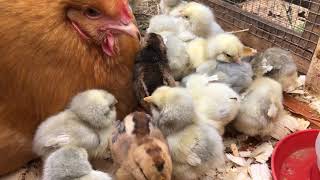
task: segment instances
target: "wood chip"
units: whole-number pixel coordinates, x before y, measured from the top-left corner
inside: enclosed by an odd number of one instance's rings
[[[264,143],[257,147],[252,153],[252,157],[255,158],[256,161],[262,163],[266,163],[269,159],[270,158],[273,151],[273,147],[271,143],[267,142],[268,143]]]
[[[224,175],[223,179],[226,180],[251,180],[250,176],[249,175],[249,171],[247,167],[235,167],[237,168],[232,168],[229,172]]]
[[[250,151],[240,151],[239,154],[240,157],[247,158],[252,156],[252,152]]]
[[[230,148],[234,156],[239,157],[239,153],[237,145],[233,143],[233,144],[230,145]]]
[[[306,119],[319,128],[320,128],[320,114],[316,111],[314,110],[306,103],[299,101],[293,97],[289,95],[285,94],[284,97],[284,105],[289,111],[293,113],[301,116],[305,119]]]
[[[228,153],[226,155],[227,159],[228,159],[234,163],[240,166],[247,166],[247,160],[246,162],[245,158],[239,157],[234,156]]]
[[[278,140],[280,140],[285,137],[291,133],[289,129],[284,126],[280,125],[276,123],[276,125],[275,125],[271,134],[272,137]]]
[[[272,179],[270,170],[269,169],[267,164],[265,163],[261,164],[252,164],[249,169],[249,173],[252,179],[253,180],[270,180]]]

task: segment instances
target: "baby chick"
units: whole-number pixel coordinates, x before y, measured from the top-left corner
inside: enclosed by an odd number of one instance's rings
[[[90,157],[94,158],[103,157],[108,157],[109,146],[108,139],[111,135],[112,129],[111,123],[116,120],[116,110],[115,105],[117,101],[113,95],[103,90],[88,90],[76,95],[71,101],[69,109],[66,110],[50,117],[39,126],[36,132],[34,139],[33,149],[36,154],[45,158],[48,154],[57,149],[66,145],[72,145],[84,148],[88,151]]]
[[[174,35],[168,35],[167,43],[166,44],[167,48],[167,52],[169,63],[169,65],[175,80],[179,81],[180,80],[184,77],[192,72],[194,68],[190,60],[189,54],[192,54],[190,49],[187,50],[187,47],[191,47],[192,46],[188,46],[188,44],[184,42],[176,36]]]
[[[237,63],[231,63],[221,62],[213,60],[211,60],[201,64],[197,69],[196,72],[200,74],[204,74],[210,76],[217,75],[218,80],[215,82],[219,82],[228,84],[232,89],[238,93],[242,92],[249,87],[252,82],[253,75],[253,71],[251,65],[247,62],[243,62],[239,64]]]
[[[279,115],[283,109],[282,100],[283,98],[281,85],[276,81],[269,78],[263,77],[255,80],[251,85],[245,92],[242,99],[239,113],[234,123],[234,127],[239,131],[248,135],[253,136],[259,135],[264,136],[269,135],[274,125],[277,120]]]
[[[149,26],[147,30],[148,33],[152,33],[151,32],[159,34],[163,37],[165,44],[168,39],[169,39],[168,35],[172,35],[173,34],[178,37],[178,38],[184,42],[190,41],[191,40],[195,38],[196,36],[187,29],[188,23],[187,21],[182,18],[170,16],[168,15],[157,15],[155,16],[154,16],[150,19]]]
[[[240,105],[240,98],[238,94],[227,85],[222,83],[210,83],[210,78],[205,75],[193,74],[186,78],[185,83],[186,87],[190,92],[193,98],[195,107],[196,110],[210,120],[210,124],[211,124],[219,131],[220,135],[223,135],[225,126],[234,120],[239,111]]]
[[[115,163],[121,167],[117,170],[116,175],[117,179],[122,180],[134,179],[139,180],[162,180],[170,180],[172,172],[172,162],[170,157],[169,150],[164,138],[159,130],[155,128],[151,125],[151,117],[145,113],[139,112],[134,112],[126,117],[119,125],[124,128],[117,129],[114,135],[113,143],[111,148]]]
[[[208,171],[224,163],[224,159],[222,138],[214,128],[206,123],[194,108],[192,97],[186,89],[177,87],[160,87],[149,97],[144,98],[146,101],[154,104],[158,108],[159,114],[155,120],[157,125],[166,137],[168,142],[173,164],[173,174],[175,179],[196,179]]]
[[[190,65],[191,69],[194,70],[202,64],[208,60],[207,44],[207,40],[203,38],[196,38],[187,44],[186,50],[189,57]]]
[[[240,63],[241,62],[241,58],[243,54],[244,50],[244,46],[241,42],[235,35],[227,33],[222,33],[208,39],[208,50],[207,48],[208,55],[208,59],[210,59],[229,63],[232,62]]]
[[[158,87],[165,85],[171,86],[175,86],[175,81],[173,76],[172,76],[167,57],[166,47],[160,35],[154,33],[150,33],[145,36],[144,40],[144,44],[142,49],[137,56],[135,63],[134,72],[134,88],[136,96],[142,107],[148,112],[150,112],[150,107],[143,100],[144,97],[151,95],[154,90]]]
[[[91,165],[88,160],[88,155],[86,150],[82,148],[69,146],[65,146],[50,154],[45,162],[44,167],[43,180],[67,180],[65,179],[72,180],[113,180],[108,174],[98,171],[93,170]]]
[[[295,64],[291,55],[289,52],[279,48],[273,47],[274,48],[270,48],[256,56],[251,62],[255,77],[259,77],[266,76],[274,79],[279,82],[282,86],[283,90],[287,92],[290,91],[294,90],[297,86],[297,80],[298,76],[296,64]]]
[[[180,11],[177,16],[182,17],[189,23],[189,27],[191,32],[197,36],[204,38],[208,38],[224,32],[224,31],[216,21],[213,13],[210,8],[202,4],[194,2],[190,2],[184,6]]]
[[[166,15],[156,15],[151,18],[149,22],[149,26],[147,30],[147,33],[155,33],[159,34],[163,32],[170,32],[176,34],[178,34],[181,30],[181,24],[179,24],[181,21],[174,17]]]

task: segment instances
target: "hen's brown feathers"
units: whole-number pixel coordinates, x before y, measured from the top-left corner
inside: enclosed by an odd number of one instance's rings
[[[101,7],[110,15],[114,16],[122,11],[116,9],[117,0],[104,1],[100,0],[85,1],[75,0],[60,0],[56,1],[42,0],[26,0],[22,1],[10,0],[0,0],[0,87],[0,154],[7,154],[0,157],[0,175],[8,172],[17,168],[33,158],[31,150],[33,134],[39,123],[47,117],[64,109],[73,95],[87,89],[98,88],[105,89],[114,95],[118,100],[117,109],[118,117],[122,118],[134,109],[136,102],[132,89],[132,73],[135,56],[139,48],[138,40],[125,35],[119,35],[120,56],[112,58],[106,56],[98,45],[93,42],[82,40],[66,18],[65,9],[78,4],[91,3]]]

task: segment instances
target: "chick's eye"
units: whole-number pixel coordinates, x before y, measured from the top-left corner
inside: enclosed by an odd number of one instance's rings
[[[232,56],[226,53],[224,54],[229,58],[233,57]]]
[[[185,15],[184,17],[185,19],[189,19],[189,16]]]
[[[84,12],[84,13],[88,18],[92,19],[96,19],[100,17],[101,17],[102,14],[101,13],[99,10],[92,8],[87,8]]]

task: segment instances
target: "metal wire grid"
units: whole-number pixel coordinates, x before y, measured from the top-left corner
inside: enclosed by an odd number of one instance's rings
[[[237,5],[242,9],[259,16],[270,21],[272,21],[280,25],[293,30],[298,33],[303,33],[306,20],[307,15],[308,17],[309,7],[302,7],[302,1],[300,0],[296,4],[282,0],[248,0],[241,3]],[[232,3],[237,0],[227,0]],[[309,5],[310,7],[310,2]]]
[[[311,62],[311,60],[319,38],[320,23],[320,2],[315,2],[307,1],[307,4],[303,1],[297,2],[298,1],[288,0],[280,2],[284,4],[288,9],[289,5],[295,8],[295,17],[294,21],[296,22],[299,18],[298,13],[304,11],[306,17],[300,19],[304,20],[304,25],[303,29],[297,32],[294,28],[295,26],[283,21],[283,14],[274,14],[271,19],[268,15],[270,9],[271,13],[278,13],[278,11],[274,11],[277,6],[264,6],[268,9],[262,9],[262,0],[213,0],[197,0],[208,5],[215,11],[216,18],[224,22],[241,29],[250,29],[249,33],[266,40],[279,47],[289,50],[296,55]],[[268,5],[281,0],[274,0],[270,1],[265,1]],[[302,6],[296,7],[298,4]],[[278,16],[280,18],[273,18]],[[251,2],[255,1],[255,3]]]

